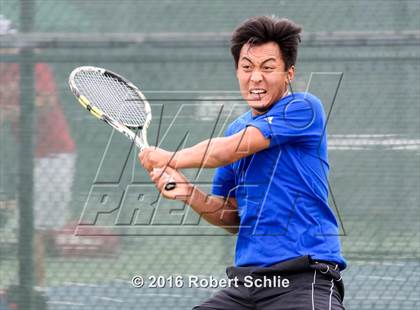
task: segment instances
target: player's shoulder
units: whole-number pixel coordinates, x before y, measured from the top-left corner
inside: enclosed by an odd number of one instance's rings
[[[304,102],[313,104],[322,105],[321,101],[318,97],[313,94],[309,92],[295,92],[290,94],[283,98],[282,97],[282,101],[286,104],[291,104],[300,102]]]
[[[233,121],[230,123],[225,133],[226,136],[232,135],[240,131],[245,128],[247,124],[252,117],[251,111],[249,109],[248,111],[244,113],[238,117]]]
[[[279,113],[283,115],[292,112],[303,112],[309,110],[323,112],[323,105],[320,99],[311,93],[307,92],[294,92],[284,97],[272,108],[268,114],[279,114]]]
[[[314,106],[323,108],[323,106],[321,101],[320,98],[309,92],[296,92],[298,93],[291,94],[290,97],[291,102],[302,102],[309,103]]]

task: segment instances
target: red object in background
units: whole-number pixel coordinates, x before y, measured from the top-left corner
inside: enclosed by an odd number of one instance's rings
[[[36,130],[37,135],[35,156],[38,158],[50,156],[54,154],[71,153],[75,153],[75,143],[71,136],[69,126],[59,100],[59,95],[53,72],[50,65],[45,63],[37,63],[34,68],[35,80],[35,101],[37,120]],[[20,66],[16,63],[0,63],[0,108],[9,109],[13,109],[17,112],[15,116],[11,121],[13,130],[17,136],[19,128],[18,115],[20,108]]]
[[[111,235],[111,231],[106,229],[95,226],[78,226],[78,222],[70,222],[61,229],[53,232],[53,237],[55,248],[58,254],[65,256],[90,257],[95,257],[114,256],[118,253],[120,241],[119,236]],[[76,229],[77,227],[77,235],[75,235]]]

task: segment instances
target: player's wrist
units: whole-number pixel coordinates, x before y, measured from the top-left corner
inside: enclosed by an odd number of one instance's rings
[[[177,152],[168,152],[167,156],[167,165],[175,169],[179,169],[180,168],[178,163],[180,158],[178,154],[180,154]]]
[[[182,199],[183,202],[189,205],[193,205],[195,200],[196,200],[196,196],[198,192],[198,190],[196,186],[190,183],[186,184],[185,183],[187,195],[185,195]]]

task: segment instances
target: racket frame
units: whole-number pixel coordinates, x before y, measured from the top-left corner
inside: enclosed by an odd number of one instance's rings
[[[123,134],[136,144],[140,151],[149,146],[147,138],[147,129],[152,119],[151,108],[147,100],[141,91],[132,83],[123,77],[116,73],[106,69],[92,66],[81,66],[72,71],[69,77],[68,83],[71,90],[81,105],[95,117],[107,123],[119,132]],[[135,92],[141,99],[144,104],[146,114],[146,118],[143,126],[134,127],[132,126],[128,126],[117,121],[108,116],[97,107],[91,104],[87,97],[81,94],[75,83],[75,76],[81,72],[94,72],[117,79],[117,80],[125,85]],[[140,129],[140,136],[137,134]]]
[[[147,129],[152,119],[151,108],[146,98],[140,90],[132,83],[120,75],[107,69],[91,66],[82,66],[73,70],[70,75],[68,81],[69,86],[72,92],[75,96],[80,104],[95,117],[103,121],[130,139],[141,151],[149,145],[147,138]],[[110,76],[116,79],[120,82],[124,84],[136,93],[140,98],[144,104],[146,116],[143,126],[128,126],[120,122],[113,119],[105,114],[97,107],[92,105],[86,96],[82,95],[78,89],[75,82],[75,76],[82,71],[86,72],[97,72],[103,75]],[[176,183],[172,178],[165,186],[165,190],[172,190],[176,187]],[[138,134],[138,130],[140,130],[140,137]]]

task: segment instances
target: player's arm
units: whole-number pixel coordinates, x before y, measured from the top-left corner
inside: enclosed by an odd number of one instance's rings
[[[209,223],[222,228],[233,234],[237,233],[239,226],[239,218],[237,210],[236,198],[231,198],[225,199],[221,197],[209,195],[192,184],[179,172],[167,166],[165,169],[153,169],[150,173],[150,177],[164,197],[171,199],[182,201],[189,205],[196,212]],[[164,189],[167,182],[175,181],[177,185],[175,189],[168,191]]]
[[[224,166],[243,158],[265,149],[269,147],[270,143],[270,139],[265,138],[261,131],[255,127],[250,126],[232,136],[214,138],[203,141],[191,147],[179,151],[175,153],[165,151],[161,149],[149,148],[140,153],[139,157],[142,164],[146,169],[150,170],[154,167],[162,167],[168,165],[176,169],[205,167],[206,168],[212,168]]]

